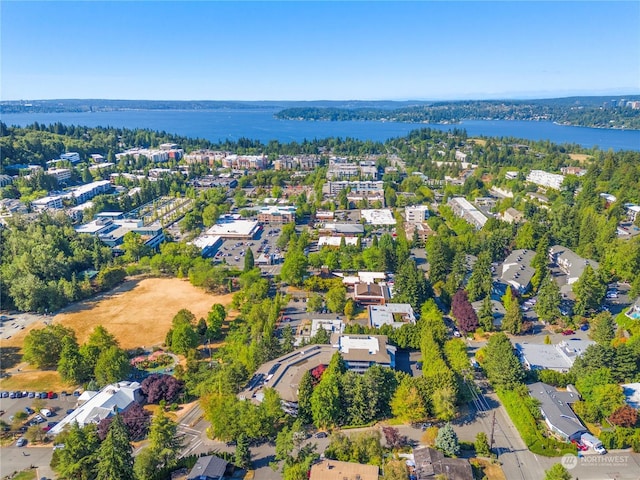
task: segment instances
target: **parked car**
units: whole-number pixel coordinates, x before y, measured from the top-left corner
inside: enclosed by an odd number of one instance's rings
[[[575,334],[575,331],[571,329],[567,329],[562,332],[563,333],[561,334],[566,336]]]
[[[582,325],[581,325],[580,329],[583,331],[585,331],[589,330],[589,325],[590,324],[586,323]]]
[[[45,417],[50,417],[54,414],[48,409],[44,408],[40,410],[40,414]]]
[[[35,392],[29,392],[28,394],[28,398],[35,398],[36,394]]]
[[[21,437],[17,440],[16,445],[18,447],[22,447],[26,445],[27,441],[24,437]]]
[[[315,438],[325,438],[329,435],[325,432],[321,431],[322,432],[318,432],[315,434]]]
[[[25,407],[24,410],[28,415],[34,414],[35,412],[32,408],[28,407]]]

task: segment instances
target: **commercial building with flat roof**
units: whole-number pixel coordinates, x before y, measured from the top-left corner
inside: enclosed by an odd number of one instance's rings
[[[270,205],[261,207],[258,210],[258,222],[270,224],[278,224],[291,223],[295,222],[296,207],[294,206]]]
[[[384,325],[390,325],[395,329],[407,324],[416,324],[416,319],[414,311],[410,304],[400,303],[387,303],[384,305],[370,305],[368,309],[369,327],[379,328]]]
[[[370,367],[374,365],[379,365],[385,367],[395,368],[395,363],[396,347],[392,346],[387,343],[387,337],[383,335],[358,335],[351,334],[347,335],[341,335],[338,339],[338,348],[343,358],[348,369],[359,373],[363,373]]]
[[[246,220],[230,220],[217,223],[206,231],[207,236],[218,236],[223,238],[240,239],[252,239],[261,228],[258,222]]]
[[[282,400],[284,410],[293,415],[297,414],[298,387],[303,375],[320,365],[328,365],[332,357],[336,352],[340,352],[348,369],[361,373],[373,365],[380,365],[384,367],[395,368],[396,347],[387,344],[387,336],[369,335],[341,335],[336,331],[331,336],[331,344],[307,345],[261,365],[243,390],[238,394],[239,398],[253,401],[259,403],[264,399],[264,388],[274,388]],[[324,324],[317,328],[325,328]]]
[[[389,209],[364,209],[360,211],[361,217],[365,219],[366,223],[373,225],[395,225],[396,221],[391,210]]]
[[[405,222],[410,223],[421,223],[425,221],[429,216],[429,207],[426,205],[414,205],[405,207]]]

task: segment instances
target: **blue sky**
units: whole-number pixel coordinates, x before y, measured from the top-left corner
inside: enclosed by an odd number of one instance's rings
[[[69,98],[240,100],[457,99],[556,97],[577,94],[627,94],[640,92],[640,2],[417,2],[243,2],[239,1],[39,2],[1,1],[1,77],[0,96],[2,100]]]

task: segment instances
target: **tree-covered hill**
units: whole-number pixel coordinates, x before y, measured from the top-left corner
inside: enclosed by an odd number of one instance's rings
[[[449,123],[457,123],[464,120],[514,120],[551,121],[564,124],[603,128],[617,128],[640,129],[640,109],[617,105],[621,98],[597,97],[572,97],[564,99],[538,100],[503,100],[444,102],[436,102],[393,109],[320,107],[316,106],[289,108],[276,113],[276,117],[282,119],[329,121],[364,120],[432,123],[436,124]]]

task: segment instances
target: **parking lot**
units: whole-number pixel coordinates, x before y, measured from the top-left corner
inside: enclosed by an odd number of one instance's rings
[[[213,261],[219,263],[223,262],[235,268],[244,269],[244,258],[247,248],[251,249],[253,253],[256,265],[258,265],[258,258],[261,254],[274,255],[274,264],[281,263],[282,257],[276,243],[282,231],[282,226],[278,225],[264,225],[263,227],[253,239],[248,240],[230,239],[226,239],[213,257]],[[270,265],[263,266],[271,272]]]
[[[24,330],[26,327],[35,322],[40,322],[44,325],[52,319],[52,316],[43,315],[32,313],[10,312],[3,312],[0,316],[0,339],[9,339],[21,330]]]
[[[24,412],[28,414],[27,418],[21,421],[18,426],[24,427],[28,427],[29,422],[35,420],[37,415],[41,416],[44,421],[37,421],[46,429],[50,423],[58,422],[67,415],[67,411],[75,409],[78,398],[80,392],[47,392],[19,392],[20,396],[16,398],[10,398],[10,395],[18,392],[6,392],[4,391],[0,393],[0,412],[4,412],[0,416],[0,420],[5,421],[10,427],[15,420],[15,417],[18,412]],[[36,394],[45,398],[35,398]],[[49,412],[42,413],[43,409]],[[33,398],[28,396],[33,394]]]

